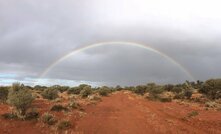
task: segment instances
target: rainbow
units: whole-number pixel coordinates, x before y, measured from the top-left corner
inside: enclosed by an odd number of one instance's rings
[[[182,65],[171,57],[164,53],[152,47],[142,44],[133,42],[115,41],[112,41],[108,42],[103,42],[91,44],[86,46],[75,49],[72,51],[62,56],[58,59],[56,60],[52,63],[40,74],[39,79],[43,77],[52,69],[57,65],[63,61],[76,54],[83,51],[94,48],[104,46],[113,45],[128,46],[132,46],[141,48],[155,53],[161,56],[169,61],[175,65],[183,72],[192,80],[195,81],[195,79],[191,73]]]

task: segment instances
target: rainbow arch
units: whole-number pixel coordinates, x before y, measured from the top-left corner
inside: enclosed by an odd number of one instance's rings
[[[195,81],[195,79],[193,75],[182,65],[177,61],[171,57],[164,53],[154,48],[147,45],[146,45],[139,43],[132,42],[118,41],[111,41],[107,42],[101,42],[92,44],[82,47],[75,49],[72,51],[62,56],[49,65],[44,71],[40,74],[39,79],[43,77],[52,69],[57,65],[63,61],[67,59],[73,55],[74,55],[80,52],[90,49],[103,46],[113,45],[128,46],[132,46],[141,48],[155,53],[161,56],[169,61],[175,65],[183,72],[192,80]]]

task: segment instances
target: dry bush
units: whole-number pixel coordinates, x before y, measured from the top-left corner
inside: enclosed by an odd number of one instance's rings
[[[57,121],[53,115],[48,113],[46,113],[42,115],[42,119],[41,117],[43,123],[50,125],[54,125]]]
[[[56,112],[64,111],[68,111],[68,108],[65,107],[61,105],[53,105],[55,106],[51,106],[53,107],[49,110],[54,111],[58,111]]]
[[[61,130],[66,129],[71,127],[71,125],[70,121],[64,120],[62,122],[61,120],[58,124],[58,129],[63,129]]]
[[[38,119],[39,117],[39,112],[35,111],[30,111],[32,112],[28,112],[26,115],[25,120],[29,120]]]
[[[80,107],[80,104],[74,101],[70,101],[70,104],[69,102],[68,107],[73,108],[71,109],[76,109]]]
[[[41,94],[44,99],[53,100],[57,98],[58,98],[58,90],[53,88],[49,88],[45,89],[42,93],[43,94]]]
[[[189,117],[190,118],[198,115],[199,113],[197,111],[193,111],[189,113],[188,112],[187,117]]]
[[[86,98],[87,97],[91,94],[93,93],[93,92],[90,86],[85,86],[83,89],[83,91],[82,89],[80,93],[82,98]]]
[[[221,79],[209,79],[211,80],[207,80],[202,86],[199,91],[207,96],[208,98],[213,99],[217,99],[221,98]]]
[[[104,96],[108,96],[108,95],[111,91],[108,87],[105,86],[101,87],[98,91],[99,95]]]
[[[7,87],[0,87],[0,102],[1,102],[5,103],[7,99],[9,90],[8,89]]]
[[[34,99],[30,91],[25,88],[23,87],[25,86],[18,84],[20,83],[14,83],[11,88],[9,92],[8,98],[7,102],[11,105],[16,109],[17,116],[20,118],[25,118],[26,112],[28,108],[29,108],[32,103]]]

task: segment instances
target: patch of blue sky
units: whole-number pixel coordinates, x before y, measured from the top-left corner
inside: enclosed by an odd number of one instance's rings
[[[56,85],[71,86],[77,86],[81,84],[86,84],[90,85],[94,87],[97,87],[103,85],[101,82],[97,82],[83,81],[68,80],[62,79],[52,79],[46,78],[42,79],[44,78],[39,79],[35,78],[31,78],[27,77],[22,80],[10,78],[10,77],[0,77],[0,85],[3,86],[7,86],[12,84],[13,83],[18,82],[26,85],[33,86],[37,85],[48,86]],[[15,75],[11,75],[11,77],[15,77],[13,76],[17,77]],[[8,76],[10,75],[6,75],[4,76]]]
[[[13,83],[14,83],[18,81],[14,79],[10,79],[6,78],[8,79],[4,78],[0,78],[0,86],[7,86],[12,84]]]
[[[49,86],[56,85],[71,86],[77,86],[81,84],[87,84],[92,86],[95,87],[102,85],[102,83],[98,82],[82,81],[69,80],[61,79],[47,79],[43,78],[45,79],[41,78],[43,79],[32,79],[36,82],[34,82],[35,84],[33,85],[42,85]]]
[[[6,73],[0,73],[0,78],[16,78],[18,76],[16,74]]]

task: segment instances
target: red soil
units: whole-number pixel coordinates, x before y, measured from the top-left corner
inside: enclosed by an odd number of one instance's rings
[[[119,92],[109,97],[103,98],[103,101],[95,106],[91,106],[86,109],[87,115],[79,121],[76,127],[77,132],[81,133],[90,134],[130,134],[165,133],[171,134],[172,133],[189,133],[187,134],[194,133],[200,134],[207,133],[221,133],[221,112],[211,111],[206,111],[201,108],[188,106],[180,105],[174,102],[168,103],[155,102],[147,100],[130,93],[126,92]],[[200,115],[184,120],[183,117],[187,117],[188,113],[195,110],[198,111]]]
[[[85,115],[75,109],[67,114],[62,112],[58,113],[54,113],[58,119],[67,119],[71,121],[73,125],[71,128],[63,132],[56,130],[56,127],[50,127],[46,125],[39,121],[20,121],[0,119],[0,133],[9,134],[28,134],[59,133],[82,134],[135,134],[160,133],[164,134],[177,133],[181,133],[189,134],[194,133],[198,134],[211,133],[217,134],[221,133],[221,111],[205,110],[201,106],[181,105],[175,102],[165,103],[150,101],[129,92],[125,92],[121,91],[113,94],[108,97],[103,97],[101,102],[100,102],[95,105],[84,105]],[[52,104],[44,100],[39,100],[34,103],[35,107],[37,107],[41,114],[49,110]],[[10,112],[10,108],[6,105],[0,105],[0,114]],[[190,118],[186,115],[192,111],[196,111],[200,114]],[[80,115],[84,115],[82,119]]]

